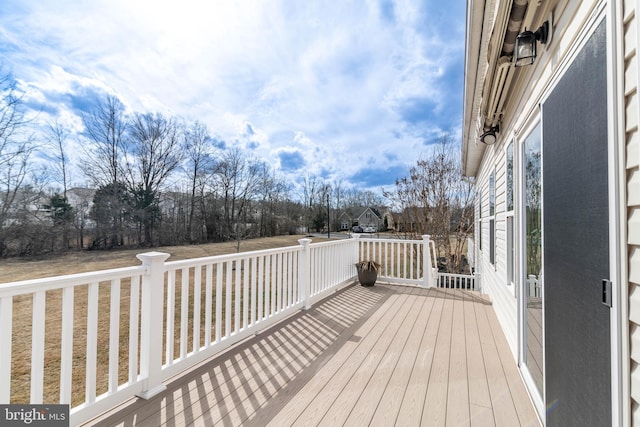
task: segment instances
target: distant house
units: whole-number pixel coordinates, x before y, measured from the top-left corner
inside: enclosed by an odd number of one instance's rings
[[[383,228],[383,219],[382,215],[378,209],[368,207],[357,217],[358,224],[364,229],[368,228],[372,228],[377,231]]]
[[[73,209],[74,215],[74,223],[79,227],[86,229],[91,229],[95,227],[95,222],[89,218],[89,214],[93,205],[93,202],[95,194],[95,189],[78,187],[67,190],[67,201]]]
[[[384,217],[379,209],[371,207],[353,207],[345,209],[339,213],[338,218],[340,225],[340,230],[345,231],[349,231],[355,226],[359,226],[363,228],[371,227],[377,231],[384,229]]]
[[[340,227],[339,226],[340,231],[350,231],[353,226],[357,225],[357,218],[362,208],[358,208],[350,207],[352,208],[342,209],[338,215],[338,220]]]
[[[17,222],[36,223],[47,223],[51,221],[51,213],[48,206],[51,201],[51,196],[41,191],[33,191],[29,189],[17,192],[12,204],[5,214],[3,227]],[[67,203],[73,208],[74,218],[75,222],[82,221],[90,227],[93,223],[88,218],[89,211],[93,203],[93,197],[95,193],[94,189],[76,187],[67,190]]]
[[[7,205],[1,205],[4,200],[0,200],[0,211],[2,214],[0,227],[7,227],[16,224],[40,221],[41,218],[46,218],[45,207],[47,201],[44,197],[41,192],[33,191],[28,189],[23,191],[17,191],[11,203]]]

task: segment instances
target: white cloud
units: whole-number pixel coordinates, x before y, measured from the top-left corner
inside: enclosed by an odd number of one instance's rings
[[[156,111],[206,123],[212,132],[230,142],[236,140],[246,143],[246,123],[250,123],[255,133],[249,139],[257,144],[256,153],[276,165],[283,150],[299,150],[311,171],[329,173],[338,179],[370,166],[370,162],[384,164],[382,152],[395,152],[394,165],[412,164],[430,129],[457,130],[461,112],[461,87],[455,87],[452,78],[461,82],[464,35],[443,43],[439,36],[427,39],[425,9],[448,7],[438,0],[382,2],[371,0],[356,2],[289,1],[173,0],[102,0],[83,3],[71,0],[8,0],[0,13],[0,53],[18,78],[33,91],[33,101],[51,101],[53,93],[76,95],[80,87],[117,95],[134,112]],[[71,121],[72,108],[60,104],[58,111]],[[464,29],[464,13],[451,19]],[[434,106],[421,116],[421,105]],[[425,102],[416,106],[417,97]]]

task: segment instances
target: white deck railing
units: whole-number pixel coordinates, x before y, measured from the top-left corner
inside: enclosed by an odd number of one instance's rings
[[[526,280],[527,284],[526,286],[527,290],[527,297],[537,298],[541,298],[541,289],[540,282],[537,275],[528,275]]]
[[[23,321],[19,326],[30,325],[32,329],[25,335],[30,337],[31,346],[29,403],[39,404],[44,402],[45,372],[48,376],[55,375],[58,379],[59,403],[72,403],[73,372],[83,369],[84,392],[83,403],[73,409],[78,412],[91,407],[90,413],[97,413],[110,407],[98,404],[97,391],[97,365],[98,355],[108,360],[108,372],[104,381],[107,395],[120,394],[120,400],[142,389],[133,385],[140,384],[137,368],[138,342],[138,316],[131,316],[129,326],[129,369],[125,381],[119,380],[118,353],[122,332],[120,328],[120,311],[123,304],[127,306],[127,311],[138,314],[141,279],[151,273],[146,266],[124,268],[11,283],[0,285],[0,403],[7,404],[11,401],[12,369],[20,355],[12,359],[12,343],[25,338],[24,330],[13,328],[14,322]],[[108,330],[108,351],[103,353],[104,347],[98,345],[99,314],[109,318],[104,329]],[[45,350],[49,357],[54,350],[60,357],[58,372],[49,372],[45,365]],[[110,297],[106,302],[106,307],[100,306],[99,289],[109,288]],[[84,317],[81,327],[77,322],[79,315],[77,311],[78,295],[82,295],[82,311]],[[83,332],[85,345],[74,350],[74,337]],[[122,300],[121,288],[127,286],[130,297],[128,303]],[[50,342],[61,342],[57,350],[45,347],[45,338]],[[47,308],[47,301],[55,301],[55,311]],[[59,329],[54,329],[56,316],[59,320]],[[31,313],[24,313],[23,308],[30,306]],[[84,370],[77,362],[84,360]],[[108,404],[117,400],[105,399]],[[81,359],[76,355],[82,351]],[[18,308],[14,317],[14,307]]]
[[[373,260],[381,264],[379,280],[397,283],[405,283],[414,284],[426,287],[435,286],[437,275],[437,264],[435,258],[434,242],[430,240],[428,236],[423,236],[423,240],[407,240],[360,238],[358,256],[359,260]],[[425,275],[425,271],[430,273]]]
[[[469,265],[473,272],[476,266],[475,251],[476,251],[474,238],[470,237],[471,238],[467,238],[467,257]]]
[[[460,289],[477,290],[476,281],[476,277],[473,275],[460,274],[444,273],[438,273],[437,287],[441,288],[454,289]]]
[[[79,424],[135,395],[147,399],[164,390],[167,379],[312,304],[356,279],[355,262],[366,259],[380,262],[382,269],[378,280],[399,283],[411,283],[426,287],[442,285],[437,273],[432,243],[426,235],[421,241],[358,238],[311,244],[311,239],[301,239],[298,246],[178,261],[167,262],[169,254],[154,252],[137,255],[143,265],[133,267],[26,281],[0,284],[0,405],[16,401],[11,387],[30,384],[29,403],[68,403],[71,407],[71,425]],[[15,374],[17,355],[12,353],[12,343],[24,336],[30,339],[31,369],[29,379]],[[46,362],[45,353],[60,355],[60,364]],[[16,316],[25,316],[31,316],[31,330]],[[57,392],[45,392],[45,382]]]

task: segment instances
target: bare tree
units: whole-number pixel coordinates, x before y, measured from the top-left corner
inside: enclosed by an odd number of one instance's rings
[[[365,190],[363,191],[354,186],[348,187],[341,186],[339,194],[340,199],[339,204],[342,209],[350,207],[376,207],[384,205],[384,198],[381,196],[369,190]]]
[[[91,244],[92,248],[120,246],[124,244],[130,208],[128,204],[129,195],[123,193],[124,177],[124,168],[126,156],[126,136],[128,125],[124,106],[117,97],[109,95],[98,102],[96,108],[82,117],[88,143],[85,148],[85,155],[83,161],[83,168],[85,173],[97,187],[96,198],[90,214],[97,224],[95,239]],[[113,214],[108,219],[108,214]]]
[[[215,175],[222,203],[223,213],[222,212],[223,226],[222,230],[224,240],[237,240],[239,249],[240,242],[250,230],[248,226],[250,218],[249,206],[252,198],[256,196],[259,180],[260,163],[247,157],[241,150],[236,148],[226,152],[220,160]]]
[[[331,186],[333,190],[332,193],[332,197],[333,205],[335,209],[342,209],[344,206],[344,196],[345,190],[344,185],[341,180],[337,180],[332,183]]]
[[[152,230],[160,218],[159,199],[159,192],[169,176],[178,166],[182,157],[178,128],[175,120],[166,118],[161,114],[137,114],[133,116],[130,127],[131,149],[131,161],[127,165],[127,181],[134,198],[134,215],[138,224],[138,244],[153,245]]]
[[[329,220],[329,213],[331,198],[331,186],[325,182],[320,187],[318,190],[318,202],[314,207],[313,224],[314,229],[315,227],[316,232],[320,232],[325,226],[330,227]]]
[[[85,188],[77,188],[72,190],[74,195],[73,199],[74,201],[73,209],[74,215],[72,223],[76,231],[77,247],[81,249],[84,248],[85,242],[85,232],[87,225],[88,219],[90,216],[90,203],[93,199],[95,192],[93,189]]]
[[[409,176],[397,180],[395,190],[384,193],[400,212],[400,226],[410,235],[430,234],[435,241],[438,255],[446,259],[446,268],[451,272],[459,272],[464,268],[463,251],[467,238],[473,233],[473,205],[474,189],[472,181],[462,177],[457,148],[449,134],[443,134],[428,157],[420,160],[410,170]]]
[[[116,96],[107,96],[104,100],[100,101],[94,111],[83,116],[83,121],[87,135],[90,141],[84,161],[86,174],[98,185],[104,185],[115,184],[123,181],[123,163],[126,152],[126,142],[127,120],[124,106]]]
[[[260,202],[260,213],[259,217],[260,229],[259,237],[272,236],[278,235],[287,226],[286,221],[281,221],[282,217],[279,218],[279,209],[287,194],[287,185],[284,179],[278,176],[266,163],[262,162],[258,166],[259,183],[257,191]]]
[[[67,195],[69,176],[68,167],[67,146],[67,142],[69,135],[69,131],[57,120],[56,120],[47,124],[47,132],[48,142],[53,150],[51,155],[49,156],[52,161],[53,169],[53,177],[55,181],[62,185],[63,189],[62,196],[66,199]]]
[[[211,137],[205,124],[195,121],[184,133],[184,146],[187,163],[186,168],[189,175],[190,183],[190,202],[187,229],[187,240],[192,243],[196,240],[201,240],[203,236],[196,237],[194,221],[196,214],[197,207],[203,207],[204,187],[206,177],[212,175],[214,164],[214,157],[212,151]],[[203,227],[201,222],[197,228],[201,234]],[[200,215],[201,220],[204,221],[204,214],[201,210]]]
[[[63,251],[69,249],[71,227],[74,221],[75,213],[68,201],[67,193],[69,177],[67,151],[67,143],[69,132],[58,120],[47,123],[47,142],[52,149],[48,155],[53,171],[53,179],[62,186],[63,190],[61,195],[56,193],[50,198],[49,207],[55,231],[61,235]]]
[[[5,229],[8,225],[11,215],[16,209],[16,199],[23,186],[25,179],[29,172],[28,161],[35,148],[32,136],[27,133],[27,120],[22,109],[22,93],[17,89],[13,76],[9,73],[0,74],[0,254],[5,252]]]
[[[307,228],[307,232],[311,232],[313,226],[314,210],[315,205],[318,203],[318,190],[321,185],[317,177],[308,175],[303,178],[302,186],[303,198],[303,203],[305,207],[305,224]]]

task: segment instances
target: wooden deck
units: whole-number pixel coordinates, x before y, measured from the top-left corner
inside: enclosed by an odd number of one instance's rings
[[[351,286],[293,317],[171,381],[166,391],[148,401],[133,399],[87,424],[101,426],[239,426],[338,425],[406,426],[419,425],[536,426],[540,425],[494,312],[486,297],[471,291],[417,288],[409,286],[375,284],[372,288]]]

